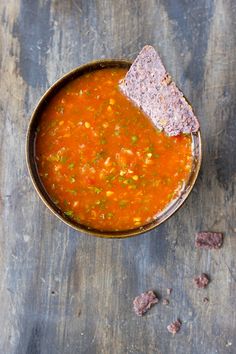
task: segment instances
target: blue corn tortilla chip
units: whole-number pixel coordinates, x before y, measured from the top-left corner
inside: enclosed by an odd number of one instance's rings
[[[181,92],[172,80],[170,76],[167,72],[158,54],[152,46],[145,46],[141,51],[131,66],[124,79],[120,82],[119,87],[122,93],[136,105],[151,119],[153,123],[159,130],[164,130],[168,136],[175,136],[181,133],[191,133],[196,132],[199,128],[199,123],[191,107]]]

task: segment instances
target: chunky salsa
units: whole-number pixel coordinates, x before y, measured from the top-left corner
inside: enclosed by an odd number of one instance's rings
[[[47,192],[54,202],[66,216],[78,222],[93,228],[103,230],[126,230],[139,227],[151,221],[168,206],[171,201],[177,197],[188,179],[192,168],[192,140],[191,135],[181,135],[174,137],[170,137],[155,128],[149,119],[120,92],[118,86],[119,82],[125,75],[127,70],[119,68],[109,68],[94,71],[75,79],[60,90],[57,94],[48,104],[42,115],[38,129],[36,139],[35,157],[40,178]]]

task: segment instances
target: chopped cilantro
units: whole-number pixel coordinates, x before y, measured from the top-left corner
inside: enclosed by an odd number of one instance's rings
[[[71,176],[70,178],[70,182],[73,183],[75,183],[76,179],[75,181],[75,177]]]
[[[60,156],[60,162],[64,164],[65,162],[66,164],[67,159],[68,158],[64,156]]]
[[[115,176],[111,174],[111,175],[106,176],[106,180],[110,182],[114,181],[116,177]]]
[[[50,156],[46,159],[51,162],[56,162],[54,161],[59,162],[60,160],[60,156],[56,154],[50,154],[52,155],[48,155]]]
[[[131,184],[132,185],[136,182],[131,178],[129,178],[125,180],[126,184]]]
[[[123,208],[124,207],[126,207],[128,202],[126,200],[122,200],[119,202],[119,206]]]
[[[138,140],[138,137],[135,135],[134,134],[131,138],[131,140],[132,144],[136,144]]]
[[[123,176],[119,176],[118,178],[119,182],[123,182],[125,179],[125,177]]]
[[[74,163],[70,163],[68,166],[68,167],[71,171],[74,167]]]
[[[76,222],[80,223],[80,217],[78,216],[74,216],[73,218]]]
[[[156,153],[153,153],[153,157],[155,158],[159,158],[160,155]]]
[[[97,200],[95,203],[95,205],[96,205],[101,209],[103,209],[101,210],[105,209],[106,200],[104,199],[99,199],[101,200]]]
[[[73,211],[69,210],[67,211],[66,211],[63,213],[67,216],[73,216]]]
[[[95,187],[94,186],[94,191],[96,194],[100,194],[102,190],[101,188]]]
[[[102,145],[106,144],[107,142],[105,138],[102,138],[100,141]]]
[[[77,195],[77,190],[73,189],[67,189],[67,192],[71,193],[73,195]]]
[[[94,163],[96,163],[101,159],[105,157],[105,152],[103,151],[99,151],[101,152],[96,153],[95,158],[91,161]]]
[[[93,191],[97,194],[100,194],[102,192],[102,188],[99,188],[95,186],[91,186],[87,188]]]

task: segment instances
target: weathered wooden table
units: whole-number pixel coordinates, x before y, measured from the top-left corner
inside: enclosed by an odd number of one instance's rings
[[[0,293],[1,315],[0,354],[7,354],[95,354],[155,353],[168,354],[191,354],[236,353],[236,200],[235,196],[236,166],[236,6],[235,0],[175,0],[115,0],[39,0],[2,0],[0,4],[1,11],[0,52],[0,212],[1,216],[0,233]],[[194,190],[183,208],[161,227],[139,237],[122,240],[107,240],[94,238],[71,230],[50,213],[36,195],[27,172],[24,153],[25,135],[31,112],[42,94],[60,76],[78,65],[97,58],[134,58],[144,44],[152,44],[157,48],[171,74],[193,104],[201,122],[204,158],[201,173]],[[166,287],[173,287],[169,306],[157,305],[143,318],[136,317],[132,309],[132,298],[149,287],[165,297]],[[194,233],[200,230],[218,230],[226,233],[224,245],[220,251],[204,251],[194,249]],[[212,281],[206,290],[198,290],[193,287],[192,278],[203,271],[210,275]],[[166,326],[177,317],[183,322],[182,330],[174,337],[166,331]],[[202,303],[205,296],[210,300],[208,304]]]

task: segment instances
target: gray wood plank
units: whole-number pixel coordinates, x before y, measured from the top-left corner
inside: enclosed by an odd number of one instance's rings
[[[235,353],[236,303],[235,295],[236,287],[236,205],[235,192],[236,170],[235,118],[236,74],[236,3],[232,0],[189,0],[151,0],[147,1],[71,0],[66,1],[50,0],[3,0],[0,4],[0,243],[0,285],[1,317],[0,352],[10,354],[43,354],[47,353],[114,354],[132,353],[191,354]],[[158,49],[169,71],[192,103],[199,117],[202,128],[204,157],[201,173],[193,192],[182,209],[160,228],[139,237],[123,240],[109,240],[97,239],[71,230],[54,217],[43,205],[34,191],[27,172],[24,153],[25,135],[31,112],[42,94],[61,75],[80,64],[98,58],[113,57],[134,58],[144,44],[151,44]],[[157,305],[143,318],[136,317],[132,310],[132,298],[151,287],[164,296],[167,287],[173,288],[169,307]],[[201,251],[194,248],[194,233],[202,229],[225,231],[225,246],[219,251]],[[200,290],[193,288],[192,277],[203,271],[210,275],[212,281],[207,289]],[[181,331],[173,338],[165,328],[177,316],[184,322]],[[209,304],[202,303],[205,296],[209,297]]]

